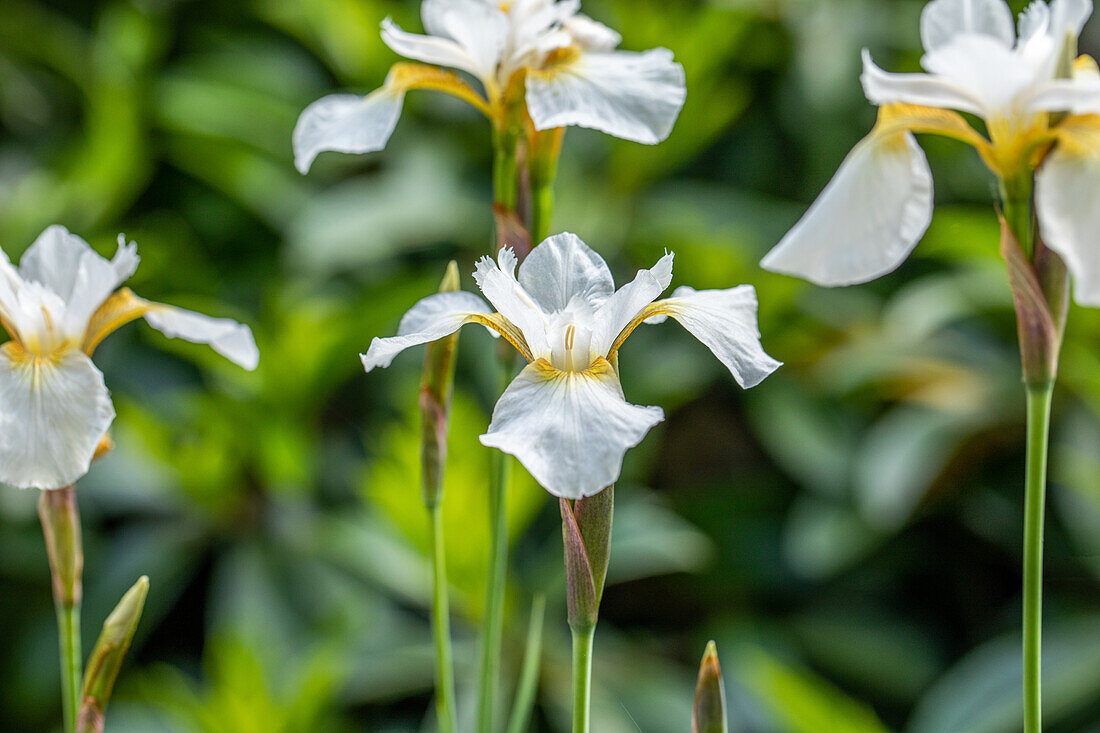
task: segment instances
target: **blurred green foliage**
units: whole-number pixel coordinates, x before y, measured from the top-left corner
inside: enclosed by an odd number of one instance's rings
[[[144,260],[133,285],[141,295],[251,322],[263,355],[260,370],[246,375],[208,351],[131,326],[103,345],[98,358],[117,402],[116,452],[94,467],[79,489],[86,527],[88,619],[100,619],[139,573],[153,580],[145,616],[110,712],[111,732],[432,730],[426,527],[416,477],[416,355],[402,356],[391,370],[364,375],[355,356],[433,287],[452,256],[469,269],[490,238],[488,129],[471,111],[439,95],[413,94],[387,151],[367,157],[323,155],[308,178],[291,166],[290,133],[301,108],[331,90],[371,90],[395,59],[376,34],[385,15],[418,29],[415,0],[49,0],[0,0],[0,245],[14,258],[46,224],[63,222],[107,253],[119,230],[137,241]],[[760,271],[756,263],[803,211],[874,118],[858,87],[859,49],[868,46],[886,68],[916,69],[918,0],[585,0],[586,12],[622,31],[626,48],[670,47],[688,70],[689,100],[671,140],[653,149],[570,129],[561,166],[555,228],[574,231],[609,257],[620,279],[674,249],[677,281],[699,287],[758,286],[765,347],[787,365],[758,388],[742,394],[704,348],[671,325],[641,329],[622,351],[623,384],[632,402],[665,405],[669,418],[629,455],[619,490],[610,575],[596,647],[594,728],[602,733],[687,730],[698,650],[712,637],[722,650],[733,731],[1011,733],[1019,717],[1018,631],[1024,412],[1011,303],[998,253],[990,183],[972,152],[954,143],[926,140],[937,184],[937,218],[914,257],[895,274],[866,286],[829,291]],[[1047,550],[1047,711],[1050,733],[1100,732],[1100,314],[1073,310],[1057,400]],[[59,724],[50,588],[32,494],[5,490],[0,504],[0,730],[51,730]],[[461,714],[469,713],[486,536],[482,479],[489,455],[476,442],[493,402],[489,339],[473,330],[462,339],[446,505]],[[518,470],[511,505],[513,538],[504,680],[518,671],[531,596],[544,591],[550,600],[535,729],[566,730],[570,664],[556,507]],[[1100,48],[1087,29],[1083,50]]]

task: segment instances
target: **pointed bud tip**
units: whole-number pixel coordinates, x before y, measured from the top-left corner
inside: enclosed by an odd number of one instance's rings
[[[439,287],[439,292],[455,292],[459,290],[461,286],[460,279],[460,275],[458,265],[455,260],[451,260],[447,266],[446,271]]]
[[[717,651],[716,643],[712,640],[707,643],[700,667],[712,666],[718,669],[720,674],[720,668]]]

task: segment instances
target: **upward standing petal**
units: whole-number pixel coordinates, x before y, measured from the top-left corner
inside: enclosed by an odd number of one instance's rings
[[[593,128],[621,138],[647,144],[656,144],[668,137],[686,98],[685,76],[682,66],[674,62],[672,53],[666,49],[654,49],[641,53],[623,51],[579,53],[544,70],[531,72],[527,80],[526,98],[531,118],[539,130],[571,125]]]
[[[948,43],[957,36],[963,34],[975,34],[989,36],[1010,49],[1016,40],[1015,27],[1011,10],[1005,0],[933,0],[925,6],[921,16],[920,27],[922,43],[926,52]]]
[[[910,253],[931,222],[933,208],[932,179],[926,158],[910,132],[885,134],[874,131],[854,148],[823,192],[803,217],[761,262],[764,269],[799,276],[826,287],[866,282],[894,270]]]
[[[866,98],[872,103],[879,106],[898,103],[957,110],[980,115],[985,111],[984,101],[956,82],[925,73],[892,73],[884,71],[873,62],[869,52],[865,49],[863,53],[863,72],[860,78]]]
[[[597,493],[618,479],[626,450],[638,444],[652,427],[664,419],[661,408],[636,406],[625,401],[614,370],[606,360],[600,359],[586,372],[559,372],[542,360],[528,365],[506,390],[494,409],[491,424],[480,442],[515,456],[546,490],[559,497],[577,499]]]
[[[497,262],[485,256],[478,262],[474,277],[481,291],[498,312],[521,331],[534,358],[549,357],[549,346],[546,335],[548,315],[518,281],[515,274],[518,262],[513,250],[506,248],[498,251]]]
[[[603,303],[615,290],[613,277],[605,261],[576,235],[569,233],[563,233],[548,238],[532,250],[519,269],[518,281],[545,312],[550,313],[565,310],[573,299],[579,297],[594,308]]]

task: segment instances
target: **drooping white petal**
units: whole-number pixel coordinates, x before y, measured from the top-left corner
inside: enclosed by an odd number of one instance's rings
[[[668,137],[686,98],[685,74],[682,66],[675,62],[670,51],[661,48],[639,53],[622,51],[581,53],[573,60],[556,65],[545,71],[530,74],[527,81],[526,96],[529,112],[538,130],[574,125],[596,129],[620,138],[653,145]]]
[[[381,35],[383,41],[395,52],[407,58],[435,65],[463,70],[483,80],[491,74],[492,69],[486,69],[485,62],[484,49],[468,48],[458,41],[450,38],[411,33],[400,28],[390,18],[383,20]],[[445,23],[450,22],[461,15],[452,10],[444,13],[443,19]]]
[[[499,250],[496,262],[485,256],[478,263],[474,274],[475,280],[484,295],[497,311],[517,327],[523,334],[535,358],[545,358],[549,356],[549,347],[546,335],[548,316],[531,295],[520,285],[515,274],[517,259],[510,247]]]
[[[71,348],[52,358],[33,358],[14,346],[6,345],[0,351],[0,482],[23,488],[56,489],[70,485],[87,472],[98,443],[110,426],[115,414],[102,375],[87,356],[78,350]]]
[[[741,387],[748,388],[755,386],[779,367],[781,363],[769,356],[762,348],[757,320],[757,300],[754,288],[747,284],[729,289],[698,291],[686,286],[678,287],[670,297],[659,304],[663,313],[677,320],[693,335],[709,348],[728,369]]]
[[[894,103],[903,103],[957,110],[977,114],[984,112],[982,101],[968,90],[949,80],[925,73],[892,73],[884,71],[874,63],[867,49],[862,51],[863,71],[860,78],[866,98],[872,103],[879,106]]]
[[[594,319],[596,329],[593,348],[599,354],[606,355],[618,336],[643,309],[655,300],[667,289],[671,282],[674,254],[666,253],[651,270],[640,270],[634,280],[620,288],[595,312]]]
[[[925,6],[921,16],[920,27],[922,43],[925,50],[930,51],[948,43],[957,36],[963,34],[980,34],[995,39],[1006,48],[1011,48],[1016,40],[1015,27],[1011,10],[1005,0],[933,0]]]
[[[925,155],[911,134],[883,135],[873,132],[853,149],[826,188],[803,217],[760,263],[765,269],[801,277],[823,286],[839,286],[869,281],[894,270],[910,253],[931,222],[933,207],[932,178]]]
[[[250,328],[231,319],[210,317],[202,314],[163,304],[151,304],[150,308],[142,315],[151,326],[170,338],[181,338],[190,342],[209,345],[215,351],[241,367],[251,371],[258,367],[259,353]]]
[[[615,290],[613,277],[605,261],[576,235],[569,233],[562,233],[548,238],[532,250],[519,269],[518,282],[547,314],[565,310],[574,298],[580,298],[595,308],[605,301]]]
[[[453,333],[470,320],[470,316],[476,314],[487,315],[492,312],[488,305],[480,298],[468,292],[448,292],[433,295],[423,299],[405,314],[400,322],[397,336],[386,338],[374,338],[366,354],[361,355],[363,365],[367,373],[377,367],[387,367],[398,353],[410,347],[435,341]]]
[[[1084,149],[1059,144],[1048,156],[1038,172],[1036,182],[1036,206],[1041,235],[1045,244],[1061,256],[1073,277],[1075,300],[1081,305],[1100,308],[1100,249],[1097,245],[1097,234],[1100,230],[1100,161],[1100,148]],[[1100,133],[1092,135],[1091,144],[1100,144]]]
[[[560,372],[541,361],[528,365],[506,390],[494,408],[491,424],[480,440],[484,445],[497,448],[516,457],[545,489],[556,496],[573,499],[595,494],[618,479],[625,452],[640,442],[652,427],[664,419],[661,408],[636,406],[626,402],[613,368],[601,359],[587,372]]]
[[[383,87],[364,97],[346,94],[329,95],[309,105],[300,116],[293,133],[293,145],[296,167],[303,174],[307,173],[317,155],[325,151],[352,153],[366,153],[383,149],[396,126],[403,105],[404,93],[401,89]]]

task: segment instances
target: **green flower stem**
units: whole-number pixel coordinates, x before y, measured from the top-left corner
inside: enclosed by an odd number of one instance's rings
[[[530,142],[529,161],[529,177],[531,189],[531,239],[534,246],[549,236],[555,199],[554,188],[564,129],[558,128],[536,133]]]
[[[533,707],[538,684],[541,661],[542,640],[546,601],[544,596],[540,594],[533,601],[527,635],[525,656],[509,722],[507,729],[508,733],[522,733],[527,729]]]
[[[1027,435],[1026,460],[1023,602],[1024,721],[1024,733],[1038,733],[1042,730],[1041,707],[1041,634],[1044,513],[1048,444],[1053,382],[1041,384],[1028,384],[1027,389]]]
[[[38,509],[49,561],[59,634],[62,698],[65,730],[69,733],[75,732],[82,682],[82,656],[80,626],[80,613],[82,593],[83,554],[75,486],[60,489],[42,491],[39,498]]]
[[[494,205],[509,211],[515,211],[518,201],[518,168],[517,153],[519,136],[512,128],[495,128],[493,135],[494,156],[493,171]]]
[[[1003,214],[1011,232],[1027,258],[1032,258],[1034,246],[1031,199],[1033,187],[1033,179],[1030,170],[1014,178],[1001,180],[1001,197],[1003,208]]]
[[[508,540],[507,531],[507,488],[510,472],[509,456],[501,451],[493,451],[491,460],[489,494],[490,558],[485,607],[482,621],[479,675],[478,732],[492,733],[502,642],[504,597],[507,571]],[[511,359],[501,359],[502,380],[506,385],[510,370]]]
[[[436,505],[429,507],[432,526],[433,603],[432,608],[432,626],[436,663],[436,704],[437,724],[441,733],[454,733],[457,729],[455,685],[453,667],[453,656],[450,632],[448,588],[446,569],[442,506]]]
[[[588,733],[590,725],[590,703],[592,652],[595,629],[595,625],[582,627],[571,627],[572,637],[573,714],[573,733]]]

